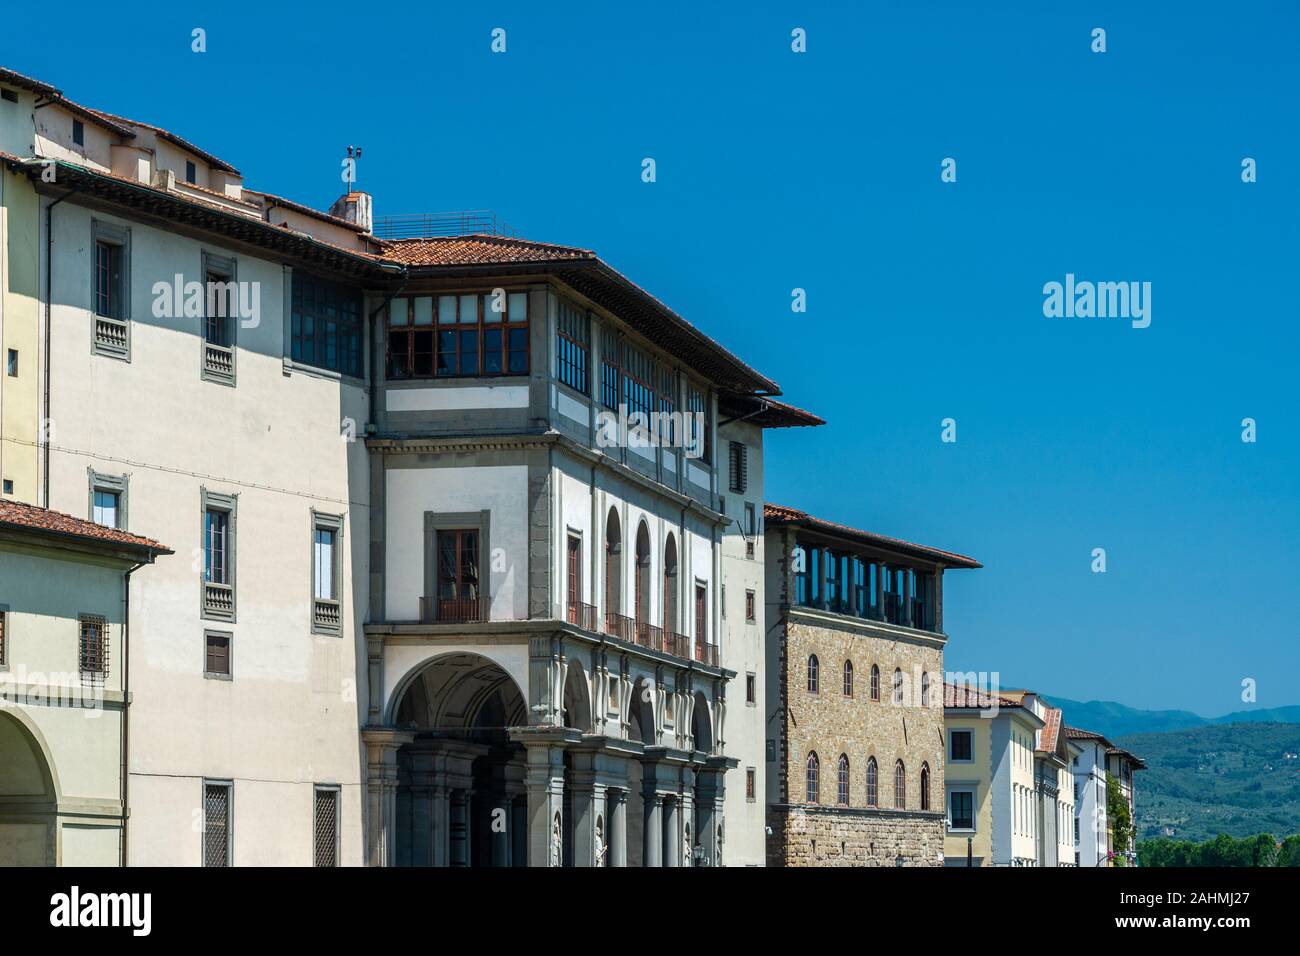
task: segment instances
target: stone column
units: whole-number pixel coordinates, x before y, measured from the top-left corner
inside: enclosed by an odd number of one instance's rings
[[[515,796],[511,802],[511,821],[510,825],[511,847],[511,866],[522,867],[528,865],[528,812],[526,796]]]
[[[562,829],[564,782],[563,747],[547,742],[527,744],[527,765],[526,781],[528,812],[528,849],[530,866],[537,867],[561,866],[563,857],[563,833]]]
[[[574,830],[574,866],[587,867],[607,865],[605,845],[609,827],[605,807],[606,786],[597,779],[594,753],[586,752],[574,752],[571,782],[573,790],[572,823]]]
[[[704,851],[704,855],[709,866],[723,866],[723,812],[725,792],[724,769],[705,768],[698,771],[695,795],[698,808],[697,818],[698,840]]]
[[[396,800],[398,779],[397,750],[414,739],[414,734],[389,728],[364,728],[362,735],[367,755],[366,811],[366,861],[369,866],[395,866],[397,815]]]
[[[471,794],[469,790],[455,788],[450,795],[449,849],[450,853],[449,865],[453,867],[468,867],[470,863],[469,852],[470,802]]]
[[[608,865],[612,867],[627,867],[627,828],[626,813],[627,791],[622,789],[607,790],[608,800]]]
[[[656,791],[653,777],[649,777],[643,787],[643,810],[644,814],[643,835],[643,850],[642,859],[644,867],[659,867],[663,866],[662,855],[663,844],[662,811],[663,796]]]
[[[662,865],[666,867],[680,867],[682,858],[681,841],[681,810],[679,800],[670,797],[664,801],[663,826],[664,857]]]

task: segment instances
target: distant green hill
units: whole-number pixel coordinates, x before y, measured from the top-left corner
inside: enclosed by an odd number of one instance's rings
[[[1164,732],[1212,725],[1267,722],[1300,723],[1300,705],[1244,710],[1208,719],[1192,712],[1180,710],[1144,710],[1109,701],[1079,702],[1046,694],[1048,701],[1063,709],[1066,724],[1103,734],[1112,740],[1119,735],[1149,732]]]
[[[1136,774],[1137,840],[1169,835],[1199,842],[1223,833],[1240,838],[1267,831],[1279,839],[1300,832],[1300,723],[1241,722],[1228,724],[1214,724],[1168,732],[1128,734],[1110,739],[1146,760],[1150,769]]]

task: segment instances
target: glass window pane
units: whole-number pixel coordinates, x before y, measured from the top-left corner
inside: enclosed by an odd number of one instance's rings
[[[335,531],[317,528],[315,532],[314,566],[315,598],[327,600],[335,600],[334,587],[334,545]]]
[[[508,320],[511,322],[524,322],[527,318],[526,310],[527,300],[527,293],[510,293],[508,297]]]
[[[431,296],[416,297],[413,301],[413,320],[415,325],[431,325],[433,322],[433,301]]]
[[[470,294],[459,296],[459,321],[464,324],[477,324],[478,320],[478,310],[479,296]]]
[[[483,315],[485,323],[501,323],[506,317],[507,304],[505,295],[498,296],[494,293],[483,296]]]
[[[389,312],[391,325],[403,325],[407,324],[409,318],[408,309],[408,300],[405,298],[394,298],[390,304]]]
[[[452,295],[441,295],[438,299],[438,320],[440,324],[454,324],[456,320],[456,297]]]
[[[478,330],[462,330],[459,334],[459,375],[471,375],[478,374]]]
[[[439,331],[438,338],[437,375],[454,375],[456,371],[456,355],[455,351],[456,333],[452,331]]]
[[[484,337],[484,344],[483,367],[484,374],[499,374],[502,370],[502,331],[498,328],[485,330]]]
[[[117,518],[118,500],[118,493],[96,490],[94,494],[93,521],[106,527],[118,528]]]

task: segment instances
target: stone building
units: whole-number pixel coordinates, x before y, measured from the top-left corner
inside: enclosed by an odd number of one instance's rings
[[[942,865],[944,840],[943,650],[947,640],[943,622],[942,583],[944,570],[981,567],[971,558],[843,526],[794,509],[768,504],[764,510],[767,553],[766,665],[768,865],[780,866],[863,866]]]

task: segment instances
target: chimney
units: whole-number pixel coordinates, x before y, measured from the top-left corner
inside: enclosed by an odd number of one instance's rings
[[[330,215],[343,219],[356,224],[367,234],[371,234],[373,230],[372,198],[370,194],[358,191],[350,191],[336,201],[329,210]]]

